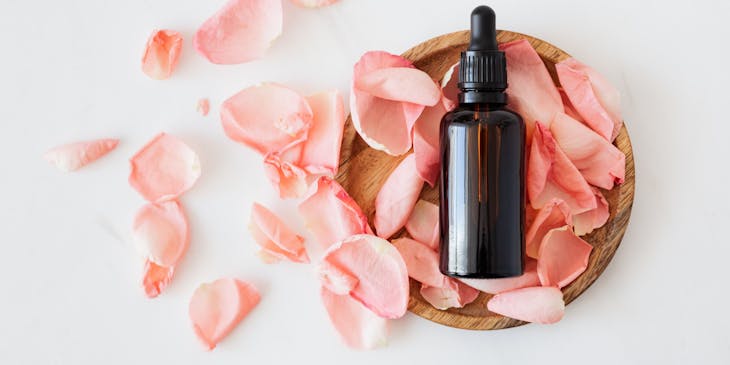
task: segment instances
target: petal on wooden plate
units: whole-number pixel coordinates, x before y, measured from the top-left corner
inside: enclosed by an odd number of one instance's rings
[[[440,240],[439,235],[439,206],[424,200],[420,200],[415,204],[414,208],[405,225],[407,231],[413,239],[426,245],[437,252]]]
[[[154,263],[164,267],[174,267],[184,255],[189,243],[189,229],[187,219],[182,207],[178,202],[173,200],[159,203],[149,203],[143,206],[136,214],[133,225],[133,238],[138,251],[143,257]]]
[[[492,312],[523,321],[546,324],[554,323],[560,321],[564,314],[564,310],[565,306],[562,293],[558,288],[552,287],[529,287],[505,292],[498,294],[491,298],[487,304],[487,308]]]
[[[170,30],[155,30],[149,38],[142,59],[142,71],[151,78],[160,80],[169,78],[177,65],[181,52],[183,41],[182,35],[178,32]]]
[[[456,280],[451,278],[445,278],[444,283],[438,287],[432,287],[422,283],[420,291],[421,296],[430,304],[435,308],[441,310],[445,310],[451,308],[461,308],[475,300],[479,294],[478,290]]]
[[[597,188],[592,188],[596,197],[597,206],[596,208],[573,216],[573,223],[575,234],[581,236],[592,232],[594,229],[602,227],[608,220],[610,215],[609,209],[609,205],[602,193]]]
[[[572,217],[570,211],[570,207],[563,201],[557,198],[551,200],[540,209],[528,229],[525,236],[526,246],[526,255],[533,258],[538,258],[539,247],[545,234],[552,229],[562,227],[566,225],[573,226]]]
[[[375,201],[375,210],[374,225],[378,236],[382,237],[387,239],[403,227],[410,216],[417,201],[423,186],[423,181],[417,172],[414,154],[410,154],[402,160],[398,166],[391,173],[377,194]]]
[[[485,293],[496,294],[503,292],[526,287],[538,286],[540,283],[536,270],[537,264],[536,260],[527,258],[523,275],[517,277],[490,279],[471,279],[463,278],[459,280],[469,286]]]
[[[96,160],[105,155],[118,146],[118,139],[99,139],[96,140],[72,143],[52,148],[43,155],[44,159],[52,164],[62,171],[67,172],[74,171]]]
[[[440,140],[439,131],[442,119],[447,110],[446,104],[450,101],[442,97],[442,101],[433,106],[426,107],[420,116],[416,121],[413,130],[413,147],[417,171],[420,177],[431,186],[434,186],[439,177],[441,157],[440,152]]]
[[[593,247],[574,233],[567,225],[563,227],[552,229],[546,234],[540,246],[538,257],[537,271],[539,279],[543,286],[556,286],[561,288],[569,284],[585,271],[588,265],[589,257]]]
[[[342,97],[337,90],[331,90],[306,97],[313,113],[312,127],[308,132],[307,140],[304,142],[300,160],[298,164],[312,174],[324,174],[332,177],[338,172],[341,145],[345,120],[345,113]]]
[[[439,270],[439,258],[437,252],[424,244],[408,238],[400,238],[392,241],[392,245],[399,251],[406,265],[409,277],[426,285],[432,287],[442,287],[446,278]]]
[[[321,294],[322,301],[327,311],[330,320],[344,343],[348,346],[355,349],[373,349],[387,344],[388,328],[388,319],[380,317],[367,308],[362,304],[348,295],[339,295],[330,291],[325,287],[321,287]]]
[[[361,74],[358,78],[354,79],[354,87],[361,91],[382,99],[405,102],[428,106],[434,106],[440,101],[441,97],[440,89],[430,76],[421,70],[411,67],[384,67]]]
[[[255,202],[252,208],[251,218],[248,228],[257,244],[261,247],[261,251],[268,257],[272,258],[276,262],[282,259],[300,263],[310,263],[304,244],[304,239],[291,230],[281,219],[265,207]]]

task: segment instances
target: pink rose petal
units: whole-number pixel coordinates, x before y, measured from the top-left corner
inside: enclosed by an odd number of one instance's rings
[[[420,291],[421,296],[430,304],[435,308],[441,310],[445,310],[451,308],[461,308],[475,300],[479,296],[479,291],[456,280],[448,277],[440,287],[432,287],[422,283]]]
[[[491,298],[487,304],[487,308],[492,312],[523,321],[545,324],[549,324],[557,322],[561,320],[564,314],[565,305],[563,299],[563,294],[558,288],[552,287],[529,287],[505,292],[498,294]]]
[[[361,74],[359,78],[354,79],[354,87],[361,91],[365,92],[376,97],[388,100],[406,102],[428,106],[434,106],[441,100],[441,93],[439,88],[429,75],[422,71],[412,67],[407,66],[405,67],[387,67],[377,69]]]
[[[561,288],[569,284],[579,276],[587,268],[589,256],[592,250],[592,246],[577,236],[567,225],[563,227],[552,229],[546,234],[540,246],[537,268],[538,277],[543,286],[556,286]]]
[[[403,159],[387,179],[376,196],[374,224],[378,236],[382,237],[387,239],[404,226],[410,215],[419,196],[423,186],[423,181],[418,174],[415,163],[415,155],[412,154]]]
[[[189,244],[189,231],[187,219],[181,205],[175,200],[158,203],[149,203],[143,206],[136,214],[133,225],[133,235],[136,246],[141,255],[151,262],[161,266],[170,268],[175,266],[183,256]]]
[[[596,208],[573,216],[574,231],[576,235],[581,236],[590,233],[595,229],[603,226],[607,222],[610,215],[608,202],[599,190],[593,187],[593,190],[596,197],[597,206]]]
[[[444,98],[444,105],[447,110],[453,109],[458,103],[458,95],[460,92],[458,85],[459,63],[456,63],[450,67],[444,75],[442,79],[440,84]]]
[[[313,113],[312,126],[308,133],[307,139],[303,146],[299,165],[303,167],[309,172],[315,174],[325,174],[332,177],[338,172],[340,151],[345,120],[345,113],[342,97],[337,90],[315,94],[306,98]]]
[[[236,327],[260,301],[259,291],[251,284],[236,279],[224,278],[210,283],[201,284],[194,292],[189,305],[189,316],[196,334],[207,349],[211,350]]]
[[[209,112],[210,108],[210,103],[208,99],[206,98],[202,98],[198,100],[196,110],[203,116],[207,116]]]
[[[619,184],[624,181],[625,173],[625,155],[615,146],[600,136],[583,124],[562,113],[558,113],[553,120],[550,129],[557,143],[585,178],[588,183],[606,189],[613,189],[614,183]]]
[[[322,301],[327,311],[330,320],[344,343],[348,346],[355,349],[372,349],[378,347],[383,346],[387,343],[388,329],[388,320],[377,315],[367,308],[362,304],[348,295],[339,295],[332,292],[322,286],[321,293]]]
[[[563,201],[559,199],[553,199],[546,204],[540,209],[535,217],[534,221],[530,224],[525,236],[526,246],[526,255],[533,258],[538,258],[538,254],[541,242],[546,233],[552,229],[562,227],[566,225],[572,226],[572,217],[570,211],[570,207]]]
[[[439,133],[442,118],[447,111],[448,99],[444,98],[434,106],[426,107],[420,116],[416,121],[413,130],[413,147],[416,163],[417,172],[421,178],[433,187],[438,179],[440,171],[440,138]]]
[[[251,219],[248,228],[254,239],[261,248],[261,250],[267,257],[271,258],[277,262],[281,260],[288,260],[294,262],[309,263],[309,259],[304,244],[304,239],[291,230],[280,218],[263,206],[255,202],[252,208]]]
[[[316,181],[313,193],[299,204],[298,210],[305,222],[306,227],[312,234],[321,247],[325,249],[336,242],[343,240],[353,235],[371,232],[366,217],[358,205],[337,182],[328,177],[321,177]]]
[[[288,161],[278,153],[270,153],[265,156],[264,163],[264,172],[274,188],[278,193],[281,199],[296,198],[303,196],[307,191],[308,186],[307,181],[308,176],[307,172],[295,164]]]
[[[426,245],[434,250],[438,250],[440,240],[439,221],[439,209],[438,205],[420,199],[415,205],[414,208],[405,225],[407,231],[413,239]]]
[[[309,8],[317,8],[331,5],[337,2],[339,0],[291,0],[293,3],[299,6]]]
[[[44,159],[52,164],[62,171],[67,172],[74,171],[96,160],[105,155],[116,147],[118,143],[118,139],[101,139],[97,140],[73,143],[52,148],[43,155]]]
[[[534,209],[540,209],[554,198],[562,199],[570,208],[572,214],[581,213],[596,207],[595,197],[590,187],[583,176],[556,143],[550,131],[539,122],[536,122],[527,169],[526,185],[530,203]]]
[[[574,108],[568,97],[565,93],[565,92],[562,88],[558,88],[564,108],[564,113],[576,120],[583,122],[583,119]]]
[[[313,118],[312,110],[306,100],[294,91],[284,86],[272,83],[268,83],[246,88],[228,99],[221,105],[221,117],[223,128],[228,137],[253,149],[264,155],[274,152],[281,152],[305,140]]]
[[[576,111],[582,116],[582,120],[593,130],[608,141],[613,141],[618,134],[623,123],[620,113],[620,92],[601,75],[593,69],[573,58],[569,58],[556,64],[555,68],[561,84]]]
[[[263,0],[229,0],[220,10],[202,24],[194,36],[193,45],[197,52],[213,63],[220,64],[237,64],[261,58],[274,40],[281,34],[283,18],[281,1]]]
[[[325,254],[322,261],[332,266],[323,266],[336,268],[340,271],[348,273],[357,279],[357,285],[349,292],[350,296],[360,302],[379,316],[392,319],[402,317],[407,309],[409,293],[408,273],[403,259],[397,249],[387,241],[377,236],[366,234],[358,234],[350,237],[331,246]]]
[[[164,290],[171,281],[174,275],[175,267],[164,267],[156,264],[147,259],[145,263],[142,284],[145,293],[148,298],[155,298]]]
[[[347,272],[345,268],[341,268],[334,264],[328,261],[322,261],[318,267],[319,278],[323,288],[325,288],[331,292],[338,295],[349,295],[351,291],[355,289],[359,282],[358,278]]]
[[[160,80],[169,78],[177,65],[181,52],[183,42],[183,38],[181,34],[175,31],[169,30],[155,30],[149,38],[147,42],[144,54],[142,58],[142,71],[151,78]]]
[[[155,137],[130,159],[131,170],[129,177],[129,184],[147,200],[151,202],[159,202],[174,199],[191,188],[200,176],[201,171],[199,158],[195,152],[183,142],[172,136],[165,133],[161,133]]]
[[[496,294],[516,289],[535,286],[539,286],[540,282],[537,273],[537,262],[527,258],[523,275],[517,277],[490,279],[471,279],[463,278],[458,280],[469,286],[485,293]]]
[[[442,287],[446,278],[439,270],[439,258],[437,252],[424,244],[408,238],[400,238],[392,241],[392,245],[399,251],[404,261],[408,271],[408,275],[415,280],[432,287]]]

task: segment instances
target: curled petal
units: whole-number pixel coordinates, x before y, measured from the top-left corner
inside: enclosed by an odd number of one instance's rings
[[[496,294],[516,289],[535,286],[539,286],[540,282],[536,271],[537,263],[535,260],[527,259],[523,275],[517,277],[490,279],[469,279],[463,278],[459,280],[469,286],[485,293]]]
[[[199,157],[192,149],[183,142],[172,136],[165,133],[161,133],[155,137],[130,159],[131,170],[129,177],[129,183],[135,189],[147,200],[151,202],[159,202],[176,198],[192,187],[199,177],[201,172]]]
[[[280,198],[284,199],[291,198],[298,198],[305,194],[307,190],[307,172],[298,166],[286,160],[278,153],[270,153],[265,156],[264,163],[264,171],[274,188],[278,191]]]
[[[528,287],[498,294],[491,298],[487,304],[487,308],[491,311],[508,317],[524,321],[545,324],[549,324],[557,322],[561,320],[564,314],[564,307],[563,294],[558,288],[552,287]]]
[[[442,274],[439,270],[439,258],[437,252],[424,244],[407,238],[400,238],[392,241],[392,245],[398,250],[402,257],[407,268],[408,274],[413,279],[431,287],[442,287],[447,277]]]
[[[251,219],[249,225],[249,229],[254,239],[261,248],[261,251],[268,257],[276,261],[284,259],[294,262],[309,263],[309,259],[304,244],[304,239],[295,233],[278,217],[266,208],[255,202],[252,208]]]
[[[589,256],[592,250],[592,246],[577,236],[567,225],[563,227],[552,229],[546,234],[540,246],[537,268],[538,277],[543,286],[556,286],[561,288],[569,284],[579,276],[587,268]]]
[[[358,234],[350,237],[330,247],[324,256],[322,260],[342,271],[351,275],[357,279],[357,285],[349,292],[350,296],[360,302],[379,316],[392,319],[402,317],[407,309],[409,293],[408,273],[403,259],[397,249],[387,241],[377,236],[366,234]]]
[[[388,328],[388,320],[377,315],[360,303],[348,295],[339,295],[330,291],[326,287],[322,287],[321,292],[321,297],[331,322],[346,345],[355,349],[372,349],[387,344]]]
[[[224,278],[210,283],[201,284],[194,292],[189,305],[189,316],[197,336],[209,351],[215,348],[218,342],[228,335],[235,327],[260,301],[259,291],[251,284],[236,279]]]
[[[566,203],[559,199],[552,199],[539,210],[525,235],[526,247],[526,252],[529,257],[537,258],[541,241],[546,233],[552,229],[562,227],[566,225],[572,226],[572,217],[570,212],[570,208]]]
[[[142,284],[145,293],[148,298],[155,298],[164,290],[171,281],[174,275],[175,267],[166,267],[158,265],[146,259],[145,263]]]
[[[313,113],[312,127],[309,131],[301,153],[301,158],[298,164],[312,174],[325,174],[332,177],[337,173],[345,119],[344,107],[342,97],[337,90],[315,94],[306,98]]]
[[[402,160],[389,176],[376,196],[374,224],[378,235],[384,238],[388,238],[404,226],[409,217],[420,194],[423,185],[423,181],[418,174],[415,163],[415,155],[411,154]]]
[[[203,23],[194,36],[193,45],[197,52],[213,63],[220,64],[237,64],[261,58],[274,40],[281,34],[283,18],[281,1],[261,0],[229,0],[219,11]]]
[[[607,222],[610,215],[608,203],[602,193],[597,188],[592,188],[596,197],[597,206],[596,208],[573,216],[573,222],[575,234],[581,236],[590,233],[595,229],[603,226]]]
[[[133,237],[138,250],[143,257],[156,264],[165,267],[174,267],[184,255],[189,243],[189,232],[187,219],[181,206],[177,201],[165,201],[167,202],[145,204],[137,213],[133,225]]]
[[[349,295],[352,290],[357,286],[359,281],[358,278],[334,264],[328,261],[322,261],[318,267],[319,278],[322,286],[331,292],[338,295]]]
[[[281,152],[292,146],[300,143],[307,138],[307,133],[312,124],[313,114],[309,105],[304,98],[289,88],[273,83],[266,83],[261,85],[246,88],[228,99],[221,105],[221,117],[223,128],[228,137],[253,149],[263,155],[275,152]]]
[[[74,171],[96,160],[105,155],[116,147],[118,143],[118,139],[101,139],[97,140],[73,143],[52,148],[43,155],[44,159],[54,165],[60,170],[66,172]]]
[[[428,246],[433,250],[438,250],[439,240],[439,209],[438,205],[420,199],[416,204],[409,218],[405,225],[407,231],[413,239]]]
[[[479,291],[452,278],[447,278],[440,287],[432,287],[422,283],[420,291],[423,298],[435,308],[441,310],[445,310],[451,308],[461,308],[475,300],[479,296]]]
[[[151,78],[160,80],[169,78],[177,65],[181,52],[183,41],[182,35],[178,32],[170,30],[155,30],[149,38],[147,42],[144,54],[142,58],[142,69],[145,74]]]
[[[413,130],[413,147],[417,171],[421,178],[433,187],[438,179],[440,170],[440,150],[439,131],[442,118],[447,111],[445,104],[449,101],[443,97],[442,101],[433,106],[427,107],[416,121]]]
[[[327,248],[334,243],[356,234],[367,233],[371,232],[366,217],[358,205],[337,182],[328,177],[323,176],[316,181],[313,193],[302,202],[298,208],[300,214],[304,219],[306,227],[313,235],[322,248]]]

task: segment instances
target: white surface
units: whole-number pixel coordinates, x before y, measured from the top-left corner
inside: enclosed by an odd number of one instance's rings
[[[477,1],[386,1],[344,0],[328,9],[304,10],[284,1],[285,30],[262,61],[233,66],[213,66],[193,51],[191,39],[196,28],[224,1],[105,1],[83,0],[47,1],[3,0],[0,6],[0,104],[0,166],[4,167],[0,184],[0,284],[0,364],[184,364],[188,363],[253,364],[279,363],[430,364],[580,363],[609,364],[726,364],[730,362],[730,327],[727,260],[729,255],[727,194],[730,121],[728,117],[727,15],[730,8],[728,1],[659,2],[611,1],[492,1],[500,26],[546,39],[601,71],[623,91],[625,115],[636,155],[636,198],[630,226],[619,251],[601,278],[568,308],[564,321],[552,326],[531,325],[497,332],[471,332],[439,326],[410,314],[394,323],[389,347],[371,352],[353,352],[341,345],[320,304],[312,266],[283,265],[265,266],[253,255],[254,245],[245,228],[253,199],[294,220],[294,202],[280,202],[264,178],[258,156],[224,137],[217,115],[219,102],[242,88],[263,81],[282,82],[305,94],[329,88],[347,89],[352,65],[365,50],[382,49],[395,53],[434,36],[468,27],[468,15]],[[144,201],[127,185],[128,158],[152,136],[163,129],[187,141],[201,156],[203,174],[197,185],[182,200],[191,219],[192,245],[172,285],[156,300],[145,299],[138,285],[141,268],[130,242],[129,226],[134,212]],[[202,350],[188,324],[187,303],[197,284],[228,275],[250,280],[262,289],[262,304],[211,354]],[[160,82],[147,79],[138,68],[145,39],[154,27],[180,30],[186,38],[179,68],[172,79]],[[101,137],[120,137],[120,147],[107,157],[74,174],[61,174],[41,160],[42,152],[56,144]],[[211,116],[201,117],[194,110],[199,97],[211,98]]]

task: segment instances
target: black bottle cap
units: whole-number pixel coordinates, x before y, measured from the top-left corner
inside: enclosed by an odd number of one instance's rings
[[[503,92],[507,87],[506,59],[503,51],[499,51],[496,39],[495,13],[490,7],[481,5],[475,8],[471,14],[471,40],[468,49],[461,53],[458,87],[465,92]]]

